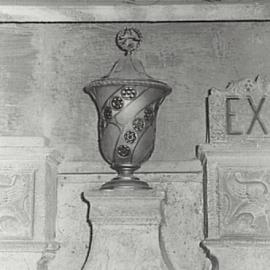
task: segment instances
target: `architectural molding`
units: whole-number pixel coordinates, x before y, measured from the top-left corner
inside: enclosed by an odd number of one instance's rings
[[[210,261],[212,267],[211,270],[219,270],[219,262],[216,256],[212,254],[210,249],[207,246],[207,244],[205,244],[205,241],[202,241],[200,244],[200,246],[203,250],[207,259]]]
[[[25,147],[23,148],[29,147],[33,148],[38,147],[44,147],[48,145],[48,139],[44,137],[34,137],[24,136],[26,137],[20,136],[0,136],[0,147],[7,147],[11,148],[20,147]]]
[[[61,245],[57,242],[51,241],[53,242],[45,242],[21,240],[5,241],[1,240],[3,241],[0,241],[0,252],[43,252],[43,251],[48,249],[49,250],[55,251],[59,249]]]
[[[203,1],[196,3],[188,3],[188,1],[162,1],[151,0],[153,1],[132,0],[114,1],[114,5],[111,1],[52,1],[51,0],[41,1],[26,0],[22,1],[12,1],[2,0],[0,3],[0,21],[3,22],[127,22],[142,21],[153,22],[176,21],[223,21],[270,20],[270,3],[267,1],[261,1],[253,3],[240,1],[229,2],[223,1],[211,2]]]
[[[153,185],[161,184],[180,183],[193,183],[201,185],[202,183],[202,172],[198,173],[177,173],[173,174],[171,173],[163,174],[165,173],[150,174],[140,173],[136,174],[139,178],[146,179],[148,183],[152,186]],[[99,187],[105,182],[111,179],[115,176],[115,173],[107,174],[100,175],[99,173],[95,174],[89,174],[63,174],[58,176],[58,182],[63,185],[69,184],[76,185],[87,185]]]
[[[56,252],[58,248],[51,246],[47,246],[45,250],[44,250],[40,259],[37,263],[37,270],[48,270],[48,264],[55,258],[56,254]]]
[[[142,165],[141,169],[138,170],[138,173],[195,173],[199,173],[203,170],[199,161],[200,160],[195,160],[179,161],[149,161]],[[63,161],[59,167],[59,173],[62,174],[102,174],[115,173],[105,162],[91,161]]]

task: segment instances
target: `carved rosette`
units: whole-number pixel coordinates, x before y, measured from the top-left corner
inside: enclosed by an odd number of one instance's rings
[[[108,75],[98,80],[92,82],[83,90],[90,95],[98,108],[99,118],[99,144],[101,153],[103,157],[119,175],[115,178],[115,182],[103,186],[103,188],[127,187],[136,188],[149,188],[147,184],[133,176],[133,172],[140,167],[141,163],[149,159],[154,149],[156,122],[156,118],[159,106],[167,95],[171,92],[170,87],[165,83],[155,80],[145,73],[144,69],[140,61],[131,56],[132,52],[138,48],[142,38],[141,34],[137,29],[129,28],[121,31],[117,34],[116,39],[117,46],[122,50],[126,52],[125,57],[116,62],[111,71]]]

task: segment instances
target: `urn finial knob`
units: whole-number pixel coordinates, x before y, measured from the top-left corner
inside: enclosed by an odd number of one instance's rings
[[[138,29],[134,28],[127,28],[127,27],[122,30],[119,31],[116,36],[116,44],[120,50],[124,51],[125,53],[125,55],[129,55],[139,47],[141,42],[142,42],[142,35],[140,31]]]

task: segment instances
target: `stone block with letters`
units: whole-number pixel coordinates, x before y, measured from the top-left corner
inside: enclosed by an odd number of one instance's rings
[[[270,143],[270,86],[258,76],[254,80],[250,79],[245,79],[229,83],[225,90],[211,89],[208,97],[209,141],[212,143],[230,143],[266,141]]]
[[[204,168],[204,226],[205,238],[201,244],[212,264],[213,269],[230,270],[235,269],[252,270],[256,264],[256,269],[263,270],[270,262],[270,255],[265,251],[270,250],[270,113],[269,98],[270,88],[268,84],[259,77],[254,80],[246,79],[231,83],[223,90],[212,89],[208,97],[207,109],[208,129],[207,143],[199,147],[198,152]],[[253,258],[251,262],[248,258]]]

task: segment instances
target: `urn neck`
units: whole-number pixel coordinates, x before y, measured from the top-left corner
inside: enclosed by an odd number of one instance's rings
[[[139,165],[125,164],[112,164],[111,168],[117,171],[118,175],[119,178],[127,180],[138,179],[138,178],[134,176],[134,172],[141,167]]]
[[[136,190],[151,189],[151,188],[145,181],[141,181],[138,177],[134,176],[134,171],[138,169],[140,166],[128,164],[129,165],[116,165],[112,164],[111,168],[117,171],[118,175],[110,181],[101,186],[101,190],[110,190],[119,189],[132,190]]]

